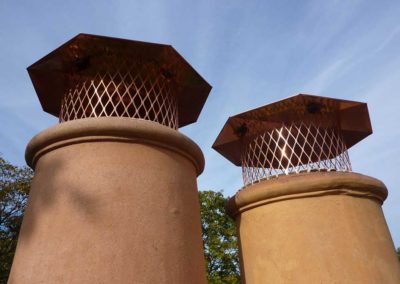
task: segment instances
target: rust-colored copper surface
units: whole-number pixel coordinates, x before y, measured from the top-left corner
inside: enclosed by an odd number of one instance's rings
[[[324,97],[301,94],[230,117],[227,121],[212,147],[237,166],[243,165],[243,153],[247,150],[249,145],[254,142],[256,138],[270,132],[271,143],[282,142],[292,147],[293,157],[297,160],[295,164],[316,162],[320,158],[322,152],[328,159],[338,155],[372,133],[372,130],[366,103]],[[337,146],[335,150],[325,149],[324,140],[328,132],[330,139],[336,140],[339,145],[343,139],[344,145]],[[288,165],[284,165],[281,158],[278,162],[271,162],[270,167],[279,167],[287,169]],[[265,161],[256,161],[258,164],[247,164],[246,167],[266,167]],[[279,135],[283,135],[285,139],[274,138],[273,129]],[[304,153],[313,151],[318,153],[306,158]],[[264,147],[259,147],[252,151],[263,152]],[[272,155],[278,155],[277,151],[269,150]],[[294,147],[297,142],[302,147]],[[271,158],[266,155],[263,160]],[[291,131],[290,135],[285,135]]]
[[[212,87],[187,63],[187,62],[172,46],[168,45],[143,42],[85,34],[80,34],[75,37],[29,67],[28,71],[44,111],[59,117],[61,121],[97,116],[125,116],[152,120],[174,128],[181,127],[196,121]]]

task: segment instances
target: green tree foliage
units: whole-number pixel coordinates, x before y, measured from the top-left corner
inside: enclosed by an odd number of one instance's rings
[[[231,218],[226,214],[224,208],[226,200],[221,192],[207,191],[201,191],[199,194],[200,200],[202,227],[202,233],[208,280],[210,284],[240,283],[239,261],[238,254],[238,249],[236,231],[235,225]]]
[[[398,248],[397,249],[397,255],[400,262],[400,247]]]
[[[0,283],[7,283],[7,281],[13,258],[17,242],[19,231],[22,221],[23,214],[26,207],[27,199],[31,180],[33,175],[32,170],[26,167],[17,167],[12,165],[6,161],[0,156]]]

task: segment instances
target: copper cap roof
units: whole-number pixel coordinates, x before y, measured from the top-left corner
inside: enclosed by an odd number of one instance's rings
[[[71,78],[84,70],[84,76],[95,76],[96,71],[105,55],[117,57],[129,57],[130,62],[134,61],[137,64],[150,62],[159,68],[159,72],[175,81],[176,89],[175,94],[178,100],[178,123],[180,127],[196,121],[212,87],[189,65],[189,64],[172,46],[168,45],[143,42],[86,34],[79,34],[38,61],[27,68],[29,74],[42,106],[43,110],[55,116],[59,116],[62,97],[71,86]]]
[[[267,131],[297,122],[310,123],[315,123],[322,127],[330,128],[335,127],[341,131],[345,145],[349,148],[372,133],[372,130],[367,105],[366,103],[324,97],[302,94],[285,99],[230,117],[227,121],[214,143],[212,147],[222,155],[233,163],[238,166],[242,165],[241,156],[242,152],[245,145],[257,136]]]

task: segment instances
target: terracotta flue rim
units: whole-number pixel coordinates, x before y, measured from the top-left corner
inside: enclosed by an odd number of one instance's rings
[[[99,118],[89,118],[69,121],[64,123],[55,125],[41,132],[32,138],[26,149],[25,157],[27,164],[34,169],[37,160],[44,154],[55,149],[73,144],[91,142],[103,142],[107,141],[129,143],[137,143],[148,144],[168,149],[176,152],[189,159],[194,165],[199,176],[204,169],[204,157],[200,148],[189,138],[183,134],[166,126],[148,120],[112,117],[103,117]]]
[[[227,212],[232,218],[245,211],[256,207],[275,202],[293,199],[315,197],[329,195],[347,195],[356,197],[373,199],[381,205],[387,197],[388,193],[386,186],[379,180],[375,178],[357,173],[351,172],[315,172],[311,173],[292,174],[287,176],[283,176],[278,179],[265,180],[239,190],[235,195],[228,200],[226,207]]]

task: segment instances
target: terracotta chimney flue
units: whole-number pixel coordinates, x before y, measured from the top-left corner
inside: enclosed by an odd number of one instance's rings
[[[44,111],[59,117],[60,123],[40,133],[31,140],[26,151],[26,162],[36,170],[10,276],[8,283],[206,283],[206,278],[202,245],[200,217],[196,178],[203,171],[204,160],[200,147],[176,129],[196,121],[212,87],[170,46],[84,34],[80,34],[29,67],[28,71]]]
[[[381,207],[387,196],[387,189],[382,182],[374,178],[352,172],[351,165],[347,149],[372,133],[367,104],[358,102],[300,94],[296,96],[230,117],[212,147],[242,169],[244,185],[227,203],[227,211],[236,222],[239,236],[242,283],[400,283],[400,269],[395,250]]]

